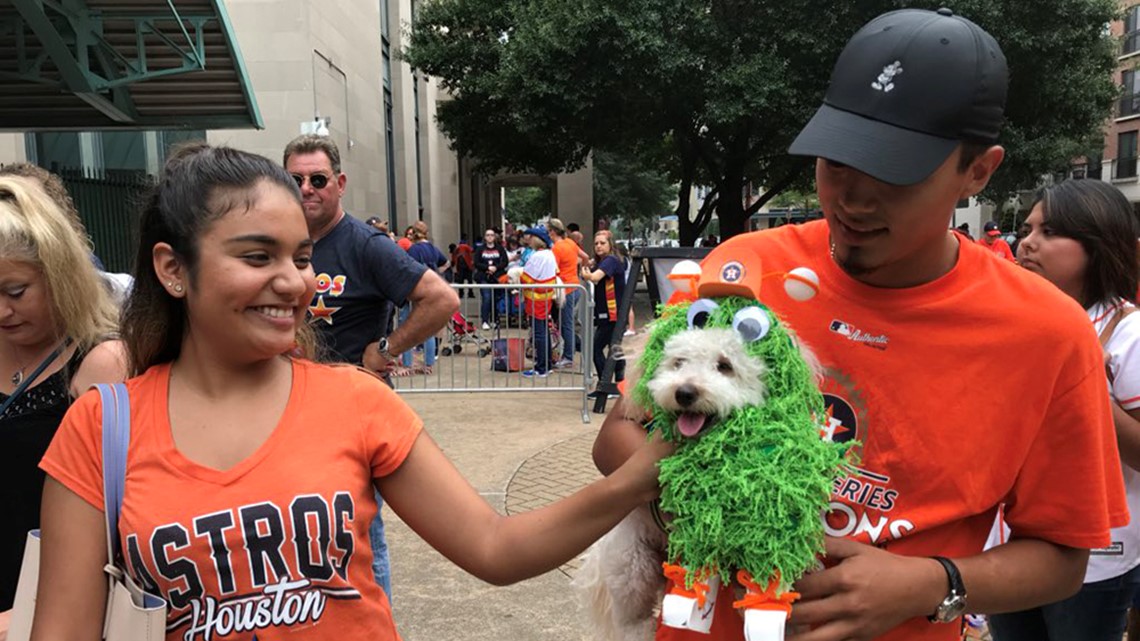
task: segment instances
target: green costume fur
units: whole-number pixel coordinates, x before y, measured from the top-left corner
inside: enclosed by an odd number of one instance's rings
[[[762,359],[767,369],[764,381],[767,391],[763,404],[746,407],[720,419],[695,439],[684,438],[676,428],[677,416],[655,404],[647,386],[663,358],[663,347],[669,338],[689,328],[687,313],[690,303],[669,306],[654,324],[639,363],[643,373],[632,392],[633,399],[653,415],[652,428],[680,445],[674,454],[660,462],[661,509],[673,516],[668,537],[668,558],[686,569],[688,585],[717,571],[726,585],[737,569],[747,569],[762,588],[778,571],[781,594],[815,564],[824,542],[822,514],[826,511],[834,478],[844,470],[847,446],[822,440],[819,428],[826,409],[812,372],[786,328],[770,310],[750,298],[730,297],[716,299],[719,307],[711,313],[704,328],[731,328],[736,311],[755,305],[767,312],[772,324],[765,337],[747,344],[748,355]]]

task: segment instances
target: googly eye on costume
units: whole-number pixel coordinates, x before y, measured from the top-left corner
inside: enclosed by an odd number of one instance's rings
[[[771,327],[771,320],[767,312],[759,307],[751,306],[740,310],[734,315],[732,326],[734,331],[746,342],[755,342],[767,335]]]
[[[708,321],[712,313],[719,308],[719,304],[709,299],[699,299],[692,304],[689,309],[687,315],[688,325],[690,329],[703,328]]]

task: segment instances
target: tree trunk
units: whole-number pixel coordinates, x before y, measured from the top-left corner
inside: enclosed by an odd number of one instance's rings
[[[690,178],[686,176],[682,178],[678,191],[678,204],[675,212],[678,222],[678,232],[679,244],[683,246],[692,246],[692,241],[686,242],[686,238],[691,238],[693,223],[690,219],[689,214],[690,207],[689,203],[692,187]]]
[[[689,217],[690,209],[690,200],[693,178],[696,167],[696,160],[694,151],[686,145],[683,138],[679,137],[677,143],[681,164],[681,171],[680,184],[678,190],[678,203],[675,212],[678,222],[678,237],[680,246],[693,246],[694,239],[693,224]]]
[[[716,208],[722,241],[747,231],[747,223],[750,213],[746,213],[743,200],[743,190],[745,185],[742,166],[726,166],[721,185],[721,196]]]

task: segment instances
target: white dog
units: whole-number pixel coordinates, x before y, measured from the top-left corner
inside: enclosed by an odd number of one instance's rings
[[[572,584],[577,590],[598,641],[644,641],[653,638],[656,620],[665,586],[662,565],[665,556],[666,534],[657,524],[649,508],[638,508],[587,551],[582,565]],[[765,396],[765,365],[748,354],[740,337],[731,328],[686,330],[671,337],[664,344],[663,357],[654,379],[647,383],[656,404],[678,414],[678,429],[686,437],[695,438],[708,429],[714,429],[717,419],[743,407],[762,403]],[[639,421],[645,414],[640,408],[630,408],[629,417]]]

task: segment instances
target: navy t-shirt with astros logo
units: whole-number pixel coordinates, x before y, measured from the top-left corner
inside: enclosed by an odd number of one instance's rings
[[[320,335],[322,344],[331,360],[360,364],[364,348],[384,335],[393,305],[402,305],[426,271],[426,267],[411,258],[385,235],[346,214],[330,233],[315,243],[312,262],[317,278],[317,289],[310,307],[310,322]]]

